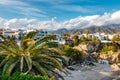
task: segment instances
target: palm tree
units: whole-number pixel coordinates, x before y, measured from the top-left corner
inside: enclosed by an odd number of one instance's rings
[[[54,37],[56,36],[49,35],[42,37],[35,41],[34,38],[38,32],[32,31],[34,32],[31,32],[22,37],[19,46],[16,42],[9,38],[10,39],[3,37],[1,34],[0,36],[4,41],[4,42],[0,44],[0,56],[2,60],[0,62],[0,69],[2,69],[2,74],[10,74],[16,71],[16,70],[21,72],[25,74],[31,73],[34,74],[38,74],[50,77],[54,75],[54,76],[61,77],[63,77],[56,72],[55,73],[55,69],[57,69],[61,71],[63,71],[62,67],[59,61],[59,59],[65,60],[62,57],[60,52],[57,51],[59,50],[50,45],[58,44],[55,42],[50,41],[56,38]]]
[[[79,43],[79,36],[78,35],[74,35],[72,38],[74,42],[74,46],[77,46]]]
[[[85,33],[87,37],[88,40],[89,34],[89,30],[86,30]]]

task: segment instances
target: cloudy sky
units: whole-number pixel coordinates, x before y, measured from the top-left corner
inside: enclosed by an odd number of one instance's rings
[[[102,25],[113,24],[120,24],[120,0],[0,0],[0,28],[25,28],[29,27],[30,28],[45,29],[49,29],[53,30],[61,28],[65,28],[69,29],[76,28],[81,28],[88,27],[94,25],[98,26]]]

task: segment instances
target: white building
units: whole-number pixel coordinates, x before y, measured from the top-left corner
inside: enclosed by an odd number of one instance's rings
[[[17,37],[19,32],[16,30],[4,30],[3,32],[3,36],[6,37]]]
[[[47,35],[49,33],[46,31],[41,31],[36,35],[35,40]]]
[[[95,33],[93,34],[87,34],[89,35],[83,34],[79,35],[79,39],[80,38],[84,35],[85,37],[89,37],[101,39],[99,40],[103,43],[111,42],[113,37],[115,34],[111,34],[99,33]],[[110,41],[106,40],[105,41],[105,37],[108,37]]]
[[[58,34],[55,34],[55,36],[57,39],[53,41],[60,43],[58,44],[65,44],[65,40],[64,37]]]

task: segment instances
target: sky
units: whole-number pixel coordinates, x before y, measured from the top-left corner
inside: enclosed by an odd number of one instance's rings
[[[120,0],[0,0],[0,22],[1,28],[5,28],[9,27],[10,28],[28,28],[47,29],[55,30],[61,28],[73,29],[74,28],[82,28],[94,25],[98,26],[102,25],[113,24],[119,24],[120,22]]]

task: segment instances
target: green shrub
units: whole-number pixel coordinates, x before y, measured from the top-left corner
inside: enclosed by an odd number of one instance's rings
[[[78,50],[68,46],[65,46],[64,48],[65,56],[69,57],[75,60],[76,61],[81,61],[85,58],[85,54],[82,52]]]
[[[107,53],[109,51],[113,51],[114,52],[115,51],[115,47],[113,46],[105,46],[101,49],[100,53]]]
[[[120,36],[118,35],[114,35],[112,39],[113,42],[117,42],[120,41]]]
[[[15,73],[10,76],[11,75],[0,75],[0,80],[51,80],[53,79],[49,79],[49,78],[45,76],[36,75],[26,74],[28,75],[21,74],[18,72]]]
[[[73,38],[74,46],[77,46],[79,43],[79,36],[78,35],[74,35]]]

